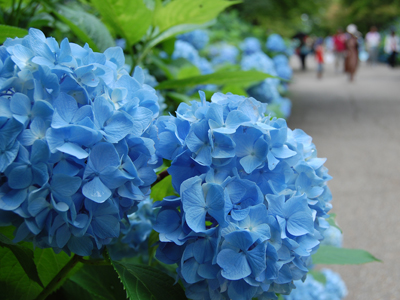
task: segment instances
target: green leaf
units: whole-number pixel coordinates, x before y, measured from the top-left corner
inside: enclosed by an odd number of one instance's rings
[[[181,79],[188,78],[201,75],[200,71],[196,66],[192,65],[187,65],[179,69],[177,76],[177,79]]]
[[[159,241],[159,233],[153,230],[152,231],[150,234],[148,241],[148,248],[149,260],[149,264],[150,266],[152,261],[155,254],[158,246],[157,242]]]
[[[225,93],[230,92],[233,94],[237,95],[248,96],[248,95],[244,88],[239,85],[233,84],[229,84],[224,86],[221,92],[225,94]]]
[[[182,102],[186,102],[184,103],[190,104],[190,101],[194,100],[190,97],[184,94],[179,93],[175,92],[168,92],[167,94],[166,92],[166,96],[170,98],[175,101],[178,105]]]
[[[239,84],[242,86],[248,84],[248,85],[259,82],[267,78],[276,78],[273,76],[262,72],[256,71],[233,71],[231,72],[217,72],[210,74],[198,76],[177,80],[169,80],[161,82],[158,86],[154,87],[157,89],[166,89],[188,87],[197,85],[202,84],[215,84],[219,85],[232,84]]]
[[[171,299],[178,300],[185,300],[187,299],[183,290],[179,284],[174,284],[175,280],[159,270],[150,266],[130,264],[128,263],[121,263],[113,261],[113,265],[126,289],[127,294],[130,299],[140,299],[171,300]]]
[[[28,33],[29,32],[25,29],[20,28],[6,25],[0,25],[0,44],[4,43],[4,41],[8,38],[13,38],[17,37],[21,38],[27,35]]]
[[[0,277],[0,284],[1,298],[5,300],[31,300],[37,297],[43,289],[38,284],[31,280],[29,278],[9,248],[0,248],[0,264],[1,268]],[[54,277],[67,263],[71,258],[63,252],[56,255],[52,249],[42,249],[36,248],[34,251],[34,259],[41,282],[46,286]],[[69,273],[72,274],[80,267],[79,264]],[[32,246],[32,243],[23,243],[24,246]],[[59,282],[58,287],[63,284],[65,279]]]
[[[329,219],[328,217],[327,221],[331,226],[335,227],[340,230],[341,234],[342,232],[342,231],[339,227],[336,222],[336,215],[335,213],[331,213],[330,215],[329,213]]]
[[[152,48],[161,42],[170,38],[176,35],[187,32],[208,27],[214,24],[215,24],[215,20],[214,20],[201,24],[182,24],[172,27],[156,36],[146,44],[145,48],[142,53],[146,53]]]
[[[357,249],[340,248],[331,246],[320,246],[317,252],[313,256],[312,254],[313,263],[318,264],[327,264],[350,265],[354,265],[367,263],[372,262],[381,262],[381,261],[365,250]]]
[[[325,285],[327,281],[326,276],[322,273],[318,271],[313,270],[308,272],[310,273],[308,274],[312,275],[315,280]]]
[[[183,24],[202,24],[210,21],[218,16],[218,14],[228,7],[241,2],[242,1],[213,0],[174,0],[165,5],[165,6],[158,4],[154,12],[153,25],[158,28],[160,32],[162,32],[172,27]]]
[[[118,277],[118,275],[115,271],[112,266],[94,266],[86,265],[77,272],[72,276],[68,279],[73,282],[93,295],[97,298],[107,300],[112,300],[125,299],[126,295],[124,288]]]
[[[100,52],[104,52],[107,48],[115,46],[115,43],[109,31],[103,23],[93,15],[88,13],[84,11],[78,7],[76,9],[72,9],[62,5],[59,5],[54,13],[60,20],[67,24],[70,28],[82,42],[89,44],[93,51]]]
[[[127,43],[130,47],[140,40],[146,33],[151,24],[153,12],[147,7],[143,0],[91,0],[92,3],[100,13],[104,21],[110,25],[114,29],[117,34],[126,39]]]
[[[160,201],[167,196],[176,195],[177,195],[172,185],[172,178],[171,176],[167,176],[151,188],[151,192],[150,196],[153,201]]]
[[[11,250],[20,264],[23,269],[30,279],[37,283],[42,287],[44,287],[39,277],[38,272],[36,266],[34,262],[34,254],[32,250],[26,247],[14,243],[4,235],[0,234],[0,247],[6,247]]]
[[[65,281],[65,282],[58,292],[59,293],[61,292],[64,298],[73,300],[77,299],[94,300],[104,300],[104,298],[103,297],[99,297],[93,294],[92,294],[88,291],[69,279]],[[56,297],[54,299],[60,300],[60,296],[59,298],[56,292],[55,294],[52,294]],[[122,298],[120,299],[126,299],[124,298],[126,297]]]

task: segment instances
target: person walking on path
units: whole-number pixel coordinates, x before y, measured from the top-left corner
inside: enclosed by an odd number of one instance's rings
[[[315,51],[315,56],[317,63],[317,78],[320,79],[322,78],[323,72],[324,57],[323,40],[322,38],[318,38],[316,42]]]
[[[385,51],[388,55],[389,54],[388,62],[391,67],[394,68],[396,64],[396,60],[397,54],[399,51],[400,46],[399,45],[399,37],[396,35],[394,30],[392,30],[390,35],[386,37],[385,42]]]
[[[297,53],[300,59],[301,63],[301,67],[304,72],[306,69],[306,57],[310,52],[310,50],[306,43],[307,37],[308,36],[304,36],[300,38],[300,43],[297,49],[296,48],[296,53]]]
[[[335,66],[335,71],[338,72],[339,70],[340,65],[342,65],[345,58],[346,44],[346,37],[341,28],[339,28],[336,33],[333,37],[334,46]]]
[[[375,65],[377,61],[378,55],[378,51],[381,38],[379,32],[377,32],[377,28],[373,25],[370,30],[366,35],[365,39],[366,45],[366,49],[369,55],[369,60],[368,60],[371,65]]]
[[[347,40],[346,43],[346,55],[344,69],[345,67],[345,72],[349,74],[349,78],[351,82],[354,80],[354,75],[357,69],[358,65],[358,40],[356,35],[358,34],[357,27],[356,25],[352,24],[351,24],[347,26],[347,31],[349,35]]]

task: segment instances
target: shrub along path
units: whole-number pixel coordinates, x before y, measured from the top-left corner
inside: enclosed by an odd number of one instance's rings
[[[329,183],[333,196],[333,212],[337,213],[337,220],[344,233],[344,247],[366,249],[384,262],[357,266],[334,266],[330,268],[340,273],[348,288],[349,294],[346,299],[357,300],[399,299],[400,291],[400,125],[400,67],[393,70],[384,65],[373,66],[361,65],[353,83],[349,83],[344,73],[336,74],[332,65],[326,65],[323,80],[317,80],[313,56],[308,58],[310,69],[305,72],[300,72],[297,57],[292,57],[292,63],[295,73],[289,97],[293,102],[292,115],[287,123],[291,129],[300,128],[313,137],[313,141],[318,149],[318,157],[328,157],[326,164],[333,179]]]

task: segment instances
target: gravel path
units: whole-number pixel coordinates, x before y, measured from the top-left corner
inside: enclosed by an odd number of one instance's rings
[[[296,56],[291,61],[295,73],[289,96],[293,102],[292,115],[287,123],[291,129],[300,128],[313,137],[313,141],[318,149],[318,157],[328,157],[326,164],[333,179],[329,183],[333,196],[333,212],[337,213],[337,220],[344,233],[344,247],[366,249],[384,262],[355,266],[334,266],[329,268],[340,273],[345,281],[349,291],[348,300],[400,300],[400,132],[398,124],[400,119],[400,68],[393,70],[384,65],[372,67],[364,65],[360,67],[353,83],[349,83],[344,73],[336,74],[331,65],[326,65],[323,80],[317,80],[313,57],[309,57],[310,69],[305,72],[298,71],[299,65]]]

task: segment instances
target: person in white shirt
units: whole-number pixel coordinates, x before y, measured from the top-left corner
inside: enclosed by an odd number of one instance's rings
[[[396,35],[394,30],[392,30],[390,35],[386,37],[385,42],[385,48],[384,48],[386,53],[389,54],[388,62],[391,67],[394,68],[396,64],[396,58],[400,48],[399,41],[399,37]]]
[[[371,26],[370,31],[366,34],[365,40],[366,42],[366,50],[368,51],[369,57],[369,63],[372,65],[376,64],[378,56],[379,45],[381,40],[381,39],[380,35],[375,26]]]

